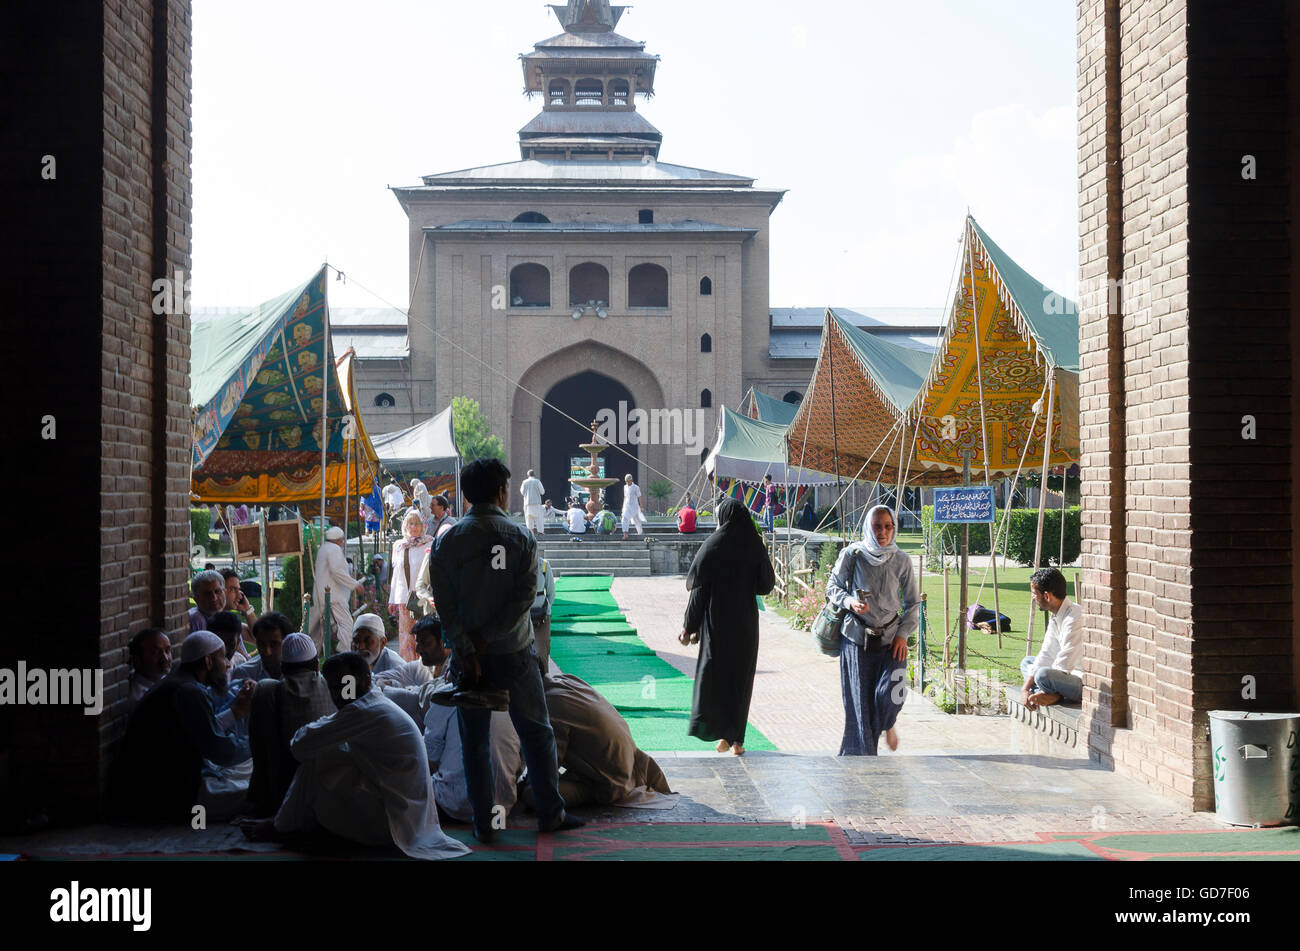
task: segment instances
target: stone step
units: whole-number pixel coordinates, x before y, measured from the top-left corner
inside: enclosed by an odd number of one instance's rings
[[[556,577],[568,577],[590,575],[604,575],[616,578],[631,577],[649,577],[652,573],[649,566],[643,567],[618,567],[605,570],[575,569],[554,568]]]

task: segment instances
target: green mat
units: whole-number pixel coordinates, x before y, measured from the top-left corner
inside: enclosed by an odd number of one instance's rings
[[[557,578],[552,625],[551,656],[560,669],[587,681],[618,710],[630,726],[636,744],[646,752],[702,749],[712,746],[714,741],[703,741],[687,735],[693,695],[693,680],[657,656],[626,621],[609,591],[613,578],[588,577],[576,578]],[[746,748],[752,750],[776,750],[774,745],[750,724],[746,732]]]
[[[592,621],[567,618],[559,620],[553,619],[551,625],[551,636],[586,635],[622,635],[626,634],[635,635],[638,630],[622,620],[602,620]]]
[[[608,575],[581,576],[565,575],[556,579],[556,592],[597,591],[609,591],[612,585],[613,577]]]

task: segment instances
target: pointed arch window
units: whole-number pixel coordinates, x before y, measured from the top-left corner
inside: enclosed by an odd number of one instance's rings
[[[712,408],[712,392],[708,389],[704,389],[701,394],[700,401],[701,408]]]
[[[711,296],[713,289],[711,278],[706,276],[701,279],[699,292],[701,296]]]
[[[700,343],[700,353],[712,353],[712,342],[711,335],[707,333],[702,335]]]

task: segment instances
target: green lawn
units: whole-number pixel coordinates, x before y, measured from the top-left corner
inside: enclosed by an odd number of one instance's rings
[[[1001,611],[1012,619],[1011,630],[1003,633],[1000,649],[995,634],[972,631],[967,633],[967,669],[996,669],[1004,681],[1013,682],[1019,678],[1019,663],[1026,654],[1025,634],[1030,610],[1029,587],[1031,568],[1005,565],[1000,559],[998,567],[998,594]],[[943,577],[928,571],[923,577],[922,588],[926,596],[928,664],[938,667],[943,655],[944,627]],[[970,603],[980,603],[992,610],[994,603],[992,573],[984,568],[972,568],[969,575],[968,598]],[[954,635],[949,648],[954,663],[957,655],[956,618],[959,604],[959,579],[955,570],[949,570],[949,623]],[[921,534],[909,533],[898,536],[899,547],[911,554],[920,554]],[[1045,625],[1041,612],[1036,619],[1032,650],[1035,654],[1041,646]],[[792,612],[771,598],[765,600],[772,610],[788,619]],[[1074,569],[1066,568],[1070,598],[1075,598]]]

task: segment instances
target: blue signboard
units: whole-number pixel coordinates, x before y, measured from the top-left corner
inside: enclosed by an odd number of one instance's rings
[[[994,521],[994,495],[992,487],[935,488],[933,521],[937,523],[990,523]]]

